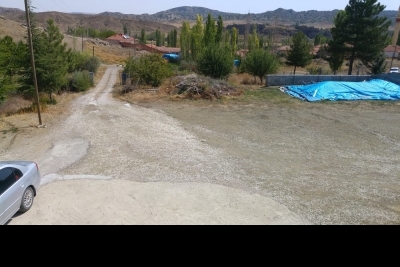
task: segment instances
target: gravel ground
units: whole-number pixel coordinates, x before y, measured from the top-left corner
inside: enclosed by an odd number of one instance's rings
[[[234,165],[221,149],[213,147],[182,127],[181,123],[164,112],[113,100],[111,95],[118,68],[110,67],[94,90],[73,102],[69,114],[61,115],[58,121],[42,129],[32,128],[22,129],[15,134],[8,133],[2,140],[0,160],[22,159],[37,161],[43,176],[42,186],[31,210],[27,213],[13,218],[8,224],[190,224],[311,224],[309,221],[273,200],[254,192],[241,189],[245,181],[241,178],[247,175],[239,166]]]
[[[226,105],[221,103],[153,102],[138,105],[114,100],[110,97],[117,69],[110,66],[103,79],[96,88],[73,103],[70,114],[64,114],[58,122],[43,129],[28,129],[14,135],[9,133],[2,140],[0,160],[19,158],[38,161],[44,178],[42,187],[31,211],[12,220],[9,224],[320,224],[325,225],[400,224],[400,135],[398,129],[400,118],[400,103],[383,104],[366,102],[341,103],[335,104],[302,102],[290,107],[270,104]]]

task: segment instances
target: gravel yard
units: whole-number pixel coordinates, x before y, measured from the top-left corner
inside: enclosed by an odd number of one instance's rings
[[[111,66],[95,89],[74,101],[68,113],[62,114],[43,129],[31,127],[28,117],[22,117],[18,132],[3,132],[0,149],[0,160],[22,159],[38,161],[44,178],[42,187],[31,211],[21,216],[17,216],[8,224],[320,224],[324,225],[361,224],[400,224],[400,103],[391,102],[309,103],[295,100],[289,105],[267,101],[242,102],[174,101],[130,101],[112,100],[111,93],[117,69]]]

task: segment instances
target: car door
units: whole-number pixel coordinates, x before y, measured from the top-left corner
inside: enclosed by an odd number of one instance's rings
[[[5,168],[0,171],[0,201],[1,205],[0,216],[0,222],[6,223],[3,221],[9,219],[20,209],[21,200],[24,190],[25,185],[23,179],[20,177],[22,173],[20,171],[13,168]]]

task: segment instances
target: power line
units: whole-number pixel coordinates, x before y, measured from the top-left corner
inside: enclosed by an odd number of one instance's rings
[[[72,12],[74,12],[71,8],[62,1],[61,0],[57,0],[59,1]]]
[[[33,5],[38,5],[43,11],[44,12],[48,11],[40,5],[40,4],[35,1],[37,3],[34,4],[32,0],[32,7],[35,8]]]
[[[60,5],[56,2],[53,0],[52,0],[53,2],[54,3],[58,6],[65,12],[66,12],[64,8],[62,7],[60,6],[62,5]]]

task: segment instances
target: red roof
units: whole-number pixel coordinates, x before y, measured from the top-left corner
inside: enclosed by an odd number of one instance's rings
[[[389,46],[384,49],[384,52],[388,53],[393,52],[391,53],[398,51],[396,52],[400,52],[400,46],[389,45]]]

